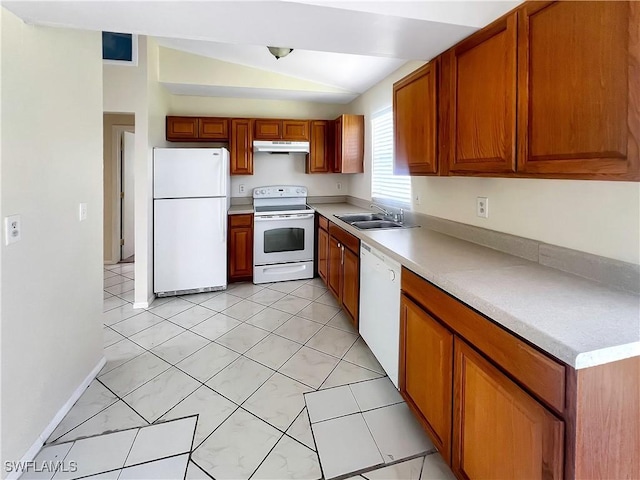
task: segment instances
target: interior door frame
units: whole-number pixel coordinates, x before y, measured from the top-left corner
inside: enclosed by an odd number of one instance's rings
[[[112,125],[112,170],[113,180],[112,195],[111,199],[112,203],[112,229],[111,233],[112,241],[112,249],[111,256],[113,263],[118,263],[121,259],[121,247],[120,242],[122,233],[121,216],[121,208],[122,200],[120,194],[122,191],[122,177],[121,179],[122,170],[123,134],[126,132],[135,133],[135,127],[132,125]]]

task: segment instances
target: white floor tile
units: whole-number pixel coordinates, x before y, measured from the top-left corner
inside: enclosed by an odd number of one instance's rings
[[[239,297],[246,298],[262,290],[266,287],[263,285],[256,285],[252,283],[244,282],[239,283],[234,283],[229,285],[228,289],[229,293]]]
[[[132,304],[135,300],[135,289],[134,291],[133,289],[123,293],[117,294],[118,297]]]
[[[204,472],[201,468],[191,461],[188,464],[185,480],[211,480],[211,477]]]
[[[179,296],[178,298],[188,301],[195,304],[200,304],[217,296],[225,292],[223,291],[215,291],[213,292],[206,292],[190,294]]]
[[[161,420],[166,420],[185,417],[190,415],[199,414],[194,440],[194,449],[239,407],[224,397],[215,392],[206,386],[202,386],[195,391],[163,416]]]
[[[136,437],[125,463],[125,467],[162,458],[190,452],[197,418],[192,417],[160,423],[146,427],[140,429]]]
[[[164,320],[160,317],[155,315],[147,311],[146,311],[137,315],[112,325],[111,328],[125,336],[129,337]]]
[[[380,373],[385,374],[384,370],[362,338],[359,338],[343,358],[345,360],[363,367]]]
[[[424,457],[419,457],[410,460],[374,470],[363,474],[363,476],[369,480],[420,480],[420,476],[424,459]]]
[[[126,280],[121,283],[105,288],[104,290],[114,295],[118,295],[129,291],[134,289],[134,280],[127,279],[126,277],[122,277]],[[107,279],[107,281],[109,280],[111,279]]]
[[[154,422],[200,386],[199,382],[175,367],[172,367],[124,397],[123,400],[133,408],[149,422]]]
[[[197,351],[175,365],[178,368],[200,381],[205,382],[222,370],[239,357],[239,354],[227,348],[212,342],[208,345]]]
[[[331,319],[327,324],[327,325],[347,332],[352,333],[357,335],[358,333],[353,324],[347,315],[344,311],[341,311]]]
[[[281,292],[286,294],[290,293],[295,290],[301,286],[306,284],[308,280],[295,280],[293,281],[277,282],[269,285],[268,288],[272,290]]]
[[[313,302],[298,312],[297,316],[301,317],[318,322],[324,324],[328,323],[340,310],[337,308],[325,305],[317,302]]]
[[[50,436],[48,441],[53,441],[79,425],[114,403],[118,401],[117,397],[97,380],[93,380],[89,386],[83,393],[67,414],[58,425]]]
[[[252,395],[243,403],[242,407],[265,421],[283,431],[286,431],[305,406],[305,402],[303,394],[312,390],[308,386],[277,373],[275,373]]]
[[[176,456],[123,469],[118,480],[174,480],[184,478],[187,467],[187,463],[189,459],[189,454]]]
[[[177,298],[173,298],[172,300],[161,305],[160,306],[152,307],[150,311],[155,314],[166,319],[170,318],[188,309],[193,307],[193,303]]]
[[[179,362],[211,342],[203,337],[189,331],[184,332],[154,347],[152,352],[171,364],[175,364]]]
[[[288,313],[295,314],[304,308],[312,302],[308,300],[290,295],[287,295],[279,300],[272,304],[271,307]]]
[[[118,275],[117,273],[105,269],[103,273],[103,278],[105,279]]]
[[[325,326],[320,330],[307,342],[307,346],[339,358],[343,356],[355,342],[358,336],[329,326]]]
[[[243,300],[222,311],[224,314],[231,317],[235,319],[243,322],[250,318],[261,311],[265,308],[265,306],[248,300]]]
[[[125,460],[137,433],[137,429],[123,431],[75,441],[67,456],[68,459],[77,461],[77,472],[59,472],[53,477],[56,479],[71,479],[115,469],[121,468],[124,464]]]
[[[243,355],[254,360],[266,366],[275,370],[279,368],[301,348],[300,344],[274,334],[271,334],[259,342]]]
[[[121,397],[124,396],[161,373],[168,369],[171,365],[151,353],[147,352],[99,377],[101,381],[111,390]]]
[[[216,314],[217,312],[198,305],[176,315],[171,317],[169,321],[187,329],[191,328]]]
[[[217,480],[235,480],[248,479],[253,472],[281,437],[281,432],[250,414],[239,409],[228,419],[199,447],[192,454],[193,460]]]
[[[280,368],[280,372],[313,388],[318,388],[324,381],[340,360],[318,351],[303,346],[299,351]]]
[[[326,290],[327,287],[323,280],[319,277],[314,277],[316,278],[311,279],[306,282],[307,285],[311,285],[317,287],[323,288]]]
[[[380,465],[384,462],[361,414],[360,413],[323,422],[312,424],[312,428],[324,474],[327,480],[354,472]]]
[[[112,296],[103,300],[103,312],[106,312],[113,309],[121,306],[127,303],[126,301],[116,296]]]
[[[134,309],[132,304],[129,303],[113,309],[103,314],[102,318],[104,325],[111,325],[113,324],[142,313],[142,309]]]
[[[192,331],[209,339],[210,340],[215,340],[242,323],[223,314],[215,314],[215,315],[207,319],[191,328]]]
[[[450,468],[444,461],[440,454],[437,452],[425,457],[420,480],[455,480],[456,478]]]
[[[110,287],[120,284],[128,280],[127,278],[113,272],[110,272],[113,274],[108,278],[104,279],[104,281],[103,285],[105,290]]]
[[[365,411],[390,405],[403,402],[401,395],[388,377],[383,377],[378,379],[356,383],[350,385],[351,390],[360,408],[360,411]]]
[[[271,305],[285,296],[287,294],[266,288],[248,297],[248,300],[267,306]]]
[[[305,399],[310,420],[313,423],[327,420],[356,413],[360,411],[358,406],[348,386],[340,386],[342,387],[333,388],[305,394]]]
[[[289,479],[312,480],[316,480],[322,477],[317,454],[303,445],[286,436],[283,436],[266,458],[251,478],[257,480],[285,480]]]
[[[103,300],[105,300],[111,297],[113,297],[113,295],[105,291],[103,291]]]
[[[104,354],[107,362],[99,374],[102,375],[138,356],[145,352],[145,349],[126,338],[104,349]]]
[[[296,296],[310,300],[315,300],[327,292],[326,288],[322,287],[317,287],[309,284],[305,284],[292,292],[290,294]]]
[[[168,321],[162,321],[148,328],[129,337],[129,339],[146,349],[150,349],[184,332],[184,329]]]
[[[56,442],[65,442],[89,436],[99,435],[113,431],[122,430],[147,425],[147,422],[121,400],[101,411],[86,421],[59,438]]]
[[[324,383],[322,384],[321,388],[329,388],[333,387],[371,379],[379,378],[384,375],[345,361],[341,361],[338,365],[331,373]]]
[[[217,312],[221,312],[235,304],[240,302],[243,299],[230,293],[222,293],[202,303],[201,302],[201,306],[208,308]]]
[[[64,462],[65,458],[72,447],[74,443],[71,442],[63,444],[43,447],[34,459],[35,465],[40,471],[35,471],[35,469],[26,470],[24,474],[19,478],[22,480],[45,479],[52,479],[57,469],[55,465],[59,462],[63,462],[62,465],[64,469],[69,469],[73,466],[69,464],[69,461]],[[50,471],[47,467],[51,466],[55,471]]]
[[[293,341],[303,344],[305,343],[322,328],[322,324],[296,316],[294,316],[272,332]]]
[[[336,308],[339,308],[339,304],[334,296],[331,292],[327,290],[324,294],[317,298],[315,301],[322,304]]]
[[[315,451],[316,449],[315,443],[313,439],[310,422],[306,408],[305,408],[294,421],[287,431],[287,435],[291,436],[308,447]]]
[[[227,333],[217,338],[215,342],[242,354],[270,334],[266,331],[248,324],[241,324]]]
[[[125,338],[117,332],[113,330],[109,327],[105,326],[103,329],[103,345],[105,348],[118,342]]]
[[[362,414],[386,463],[394,462],[404,458],[426,454],[434,449],[433,444],[427,436],[405,403],[401,403],[366,412]]]
[[[206,385],[239,405],[252,395],[274,372],[274,371],[254,361],[244,357],[238,359],[208,381]]]
[[[269,331],[273,331],[293,316],[291,314],[272,308],[268,307],[263,310],[246,321],[245,322]]]

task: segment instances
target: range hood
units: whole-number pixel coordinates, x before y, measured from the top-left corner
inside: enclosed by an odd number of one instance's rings
[[[309,153],[309,142],[291,141],[254,141],[253,146],[254,152],[283,153],[283,154],[292,153]]]

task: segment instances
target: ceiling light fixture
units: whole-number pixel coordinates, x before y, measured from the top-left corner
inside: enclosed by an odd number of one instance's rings
[[[267,46],[268,49],[271,54],[277,59],[284,57],[291,53],[293,50],[293,48],[279,47]]]

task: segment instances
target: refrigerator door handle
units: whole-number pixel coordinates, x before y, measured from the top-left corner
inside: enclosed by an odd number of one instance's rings
[[[226,238],[227,236],[226,231],[227,217],[227,213],[225,210],[225,204],[221,203],[220,219],[221,219],[221,232],[222,237],[221,240],[223,244],[226,243]]]

